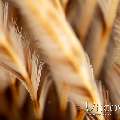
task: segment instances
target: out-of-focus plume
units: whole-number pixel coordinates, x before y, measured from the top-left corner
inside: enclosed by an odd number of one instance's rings
[[[75,30],[75,31],[79,37],[81,42],[84,46],[85,43],[85,41],[89,28],[91,23],[94,15],[96,6],[97,4],[97,0],[79,0],[73,1],[75,0],[70,0],[68,3],[66,10],[66,12],[67,18],[70,23]]]
[[[102,66],[102,64],[106,55],[106,51],[110,38],[111,33],[112,31],[113,23],[115,19],[117,12],[117,11],[119,0],[98,0],[98,5],[95,12],[90,29],[90,31],[88,35],[86,44],[85,49],[86,47],[87,52],[90,57],[91,62],[92,62],[96,77],[98,77],[99,74],[101,70]],[[112,14],[109,14],[110,13]]]
[[[120,96],[119,88],[120,74],[120,10],[119,12],[120,8],[120,4],[119,3],[119,7],[115,21],[114,21],[112,33],[111,40],[109,44],[109,47],[107,56],[105,60],[103,73],[104,75],[104,79],[107,85],[110,92],[111,98],[113,103],[116,104],[120,104],[120,100],[118,99],[120,99],[119,95]],[[120,112],[119,111],[115,112],[117,113],[118,120],[119,120],[120,116]]]

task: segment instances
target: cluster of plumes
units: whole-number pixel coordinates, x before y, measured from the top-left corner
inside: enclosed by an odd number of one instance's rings
[[[94,104],[100,106],[115,104],[119,105],[120,103],[119,83],[120,77],[120,21],[119,0],[0,0],[0,119],[15,120],[21,120],[25,119],[30,120],[36,119],[45,120],[95,120],[120,120],[120,111],[115,111],[111,112],[104,109],[104,107],[97,111],[95,109],[91,110],[91,106]],[[89,107],[86,110],[86,101]]]

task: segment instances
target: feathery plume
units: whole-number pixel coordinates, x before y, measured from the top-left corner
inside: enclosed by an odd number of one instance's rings
[[[1,15],[0,24],[2,26],[0,30],[0,35],[1,33],[0,40],[0,48],[2,52],[0,54],[0,59],[1,57],[0,64],[1,66],[10,72],[21,81],[30,94],[32,100],[37,114],[40,114],[39,102],[41,103],[41,98],[39,98],[40,100],[38,100],[37,95],[41,74],[42,67],[44,63],[45,62],[40,62],[38,56],[35,55],[37,54],[32,54],[31,56],[31,52],[28,47],[25,46],[27,45],[23,45],[22,41],[23,37],[19,30],[15,27],[15,25],[11,23],[7,24],[8,17],[7,19],[8,13],[8,3],[6,3],[2,5],[2,1],[1,4],[3,8],[0,15]],[[44,89],[43,90],[41,97],[42,96],[42,99],[46,99],[44,97],[48,93],[43,91],[48,91]],[[47,90],[49,87],[49,81],[47,86],[47,84],[44,84],[44,87],[47,87]],[[43,107],[44,103],[42,106],[42,110],[43,108]],[[42,117],[40,116],[36,115],[38,116],[36,117]],[[4,26],[2,23],[4,23],[5,22]],[[43,93],[45,95],[43,96]],[[3,17],[3,22],[2,20]],[[2,28],[3,26],[3,30]]]
[[[14,0],[18,6],[19,6],[29,23],[33,22],[29,25],[33,31],[33,33],[38,40],[39,44],[38,43],[38,47],[42,48],[43,52],[47,56],[49,65],[58,90],[59,96],[61,102],[61,106],[65,109],[67,104],[68,99],[72,99],[75,103],[81,106],[82,104],[84,107],[83,103],[81,104],[82,100],[86,100],[86,98],[84,94],[83,96],[78,92],[82,92],[82,88],[83,89],[92,97],[88,97],[89,101],[93,103],[102,104],[101,98],[99,97],[99,93],[95,82],[93,77],[93,73],[91,71],[91,67],[88,62],[88,59],[81,45],[67,22],[64,14],[60,16],[59,17],[59,13],[61,14],[50,2],[50,1],[43,0],[39,1],[35,1],[29,0],[30,1],[24,0],[24,2]],[[79,88],[77,92],[79,93],[76,93],[74,89],[73,91],[71,86],[75,86],[75,88]],[[100,119],[104,119],[102,115]],[[59,24],[59,29],[58,27]]]

